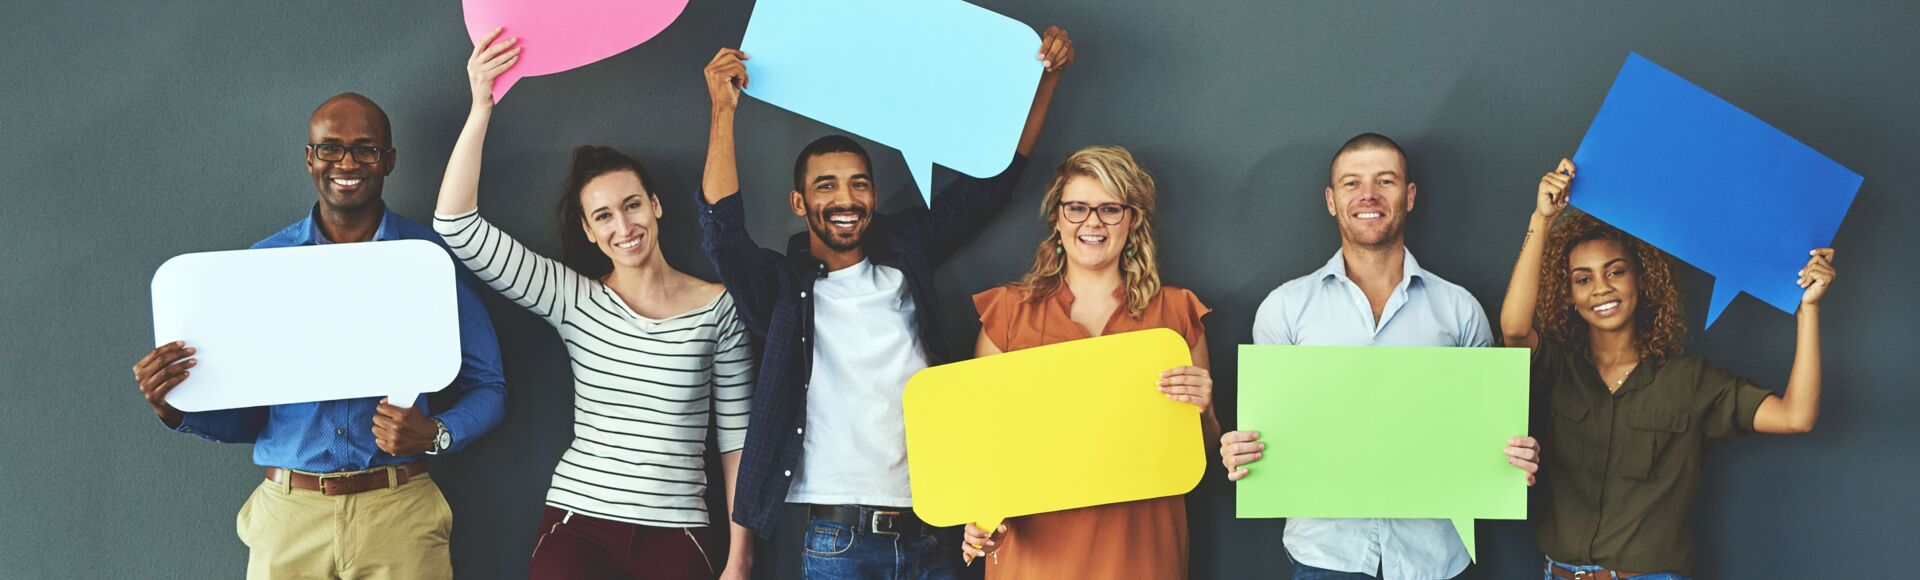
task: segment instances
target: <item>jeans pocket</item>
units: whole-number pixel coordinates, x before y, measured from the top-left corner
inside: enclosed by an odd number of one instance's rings
[[[806,535],[803,548],[806,555],[817,557],[834,557],[843,555],[852,549],[855,538],[854,529],[833,523],[816,520],[810,523],[810,530]]]

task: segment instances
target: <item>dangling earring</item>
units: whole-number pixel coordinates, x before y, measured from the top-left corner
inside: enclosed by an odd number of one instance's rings
[[[1064,254],[1064,243],[1056,243],[1056,255]]]
[[[1133,243],[1130,241],[1126,243],[1126,248],[1124,253],[1125,257],[1130,258],[1134,257]]]

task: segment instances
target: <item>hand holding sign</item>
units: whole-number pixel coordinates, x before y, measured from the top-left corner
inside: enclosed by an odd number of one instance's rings
[[[393,406],[410,408],[420,394],[440,390],[453,380],[462,362],[453,262],[444,249],[426,240],[395,241],[187,254],[170,259],[156,271],[152,284],[156,343],[163,344],[135,370],[150,403],[165,420],[168,408],[190,412],[388,395]]]
[[[756,3],[741,46],[752,81],[744,92],[764,101],[899,149],[924,197],[930,200],[933,162],[976,177],[990,177],[1003,171],[1011,161],[1043,71],[1040,39],[1027,25],[959,0],[761,0]],[[1056,68],[1071,60],[1070,50],[1062,56],[1057,42],[1048,56],[1064,61],[1051,64]],[[858,31],[823,42],[819,35],[826,30]]]
[[[1515,436],[1526,432],[1529,367],[1526,349],[1241,345],[1239,353],[1239,427],[1259,433],[1267,457],[1236,479],[1237,517],[1388,518],[1452,519],[1470,556],[1475,554],[1473,519],[1525,519],[1528,464],[1537,459],[1537,444]],[[1237,451],[1228,454],[1229,470],[1245,464],[1230,458],[1250,454]],[[1247,445],[1246,433],[1228,444]]]
[[[1038,347],[922,370],[909,381],[903,398],[914,510],[927,522],[941,527],[973,522],[978,530],[994,530],[1007,517],[1184,494],[1198,484],[1206,459],[1197,405],[1175,401],[1156,386],[1163,371],[1192,365],[1186,342],[1172,330],[1152,329]],[[983,433],[1005,443],[983,453],[979,443]],[[1056,441],[1076,441],[1073,453],[1059,453]]]
[[[1803,289],[1787,282],[1789,273],[1798,270],[1810,249],[1829,247],[1863,178],[1759,119],[1634,53],[1627,59],[1573,159],[1584,174],[1572,188],[1572,203],[1591,215],[1716,276],[1705,321],[1710,327],[1738,293],[1745,292],[1789,313],[1799,305]]]
[[[653,38],[679,17],[688,0],[463,0],[464,20],[470,37],[478,48],[486,46],[486,39],[503,27],[506,34],[532,46],[519,64],[506,71],[492,87],[492,98],[497,103],[520,78],[550,74],[573,69],[616,55]]]

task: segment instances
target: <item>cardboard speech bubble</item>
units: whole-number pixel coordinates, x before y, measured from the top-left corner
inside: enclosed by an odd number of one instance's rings
[[[1806,263],[1810,249],[1829,247],[1864,178],[1761,120],[1637,54],[1630,54],[1572,160],[1579,169],[1568,201],[1585,212],[1715,276],[1705,324],[1710,327],[1737,295],[1743,291],[1781,310],[1794,313],[1803,293],[1794,276]]]
[[[923,520],[938,527],[973,523],[990,531],[1008,517],[1185,494],[1198,484],[1207,461],[1197,407],[1168,399],[1155,385],[1161,371],[1192,364],[1186,342],[1171,329],[1151,329],[1055,344],[924,369],[909,380],[903,400],[913,507]],[[994,441],[991,452],[983,452],[981,441]]]
[[[931,200],[934,162],[974,177],[996,176],[1010,164],[1042,73],[1039,36],[1027,25],[959,0],[758,0],[741,45],[750,80],[745,94],[900,150],[924,199]],[[844,31],[826,39],[821,36],[827,31]]]
[[[1526,349],[1494,348],[1241,345],[1239,351],[1238,429],[1258,432],[1267,450],[1236,485],[1237,518],[1411,518],[1452,520],[1470,555],[1475,557],[1474,519],[1526,519],[1526,474],[1510,465],[1502,451],[1510,437],[1528,433],[1529,354]]]
[[[167,395],[168,404],[189,412],[382,396],[396,406],[411,407],[419,394],[441,390],[455,378],[462,362],[455,275],[448,251],[427,240],[391,241],[200,253],[177,256],[160,265],[152,280],[155,345],[182,339],[197,350],[192,376]]]
[[[522,51],[519,62],[498,76],[493,85],[493,97],[496,104],[520,78],[544,75],[571,70],[621,53],[653,38],[679,17],[688,0],[462,0],[464,20],[471,41],[476,44],[496,28],[505,28],[500,39],[517,38]]]

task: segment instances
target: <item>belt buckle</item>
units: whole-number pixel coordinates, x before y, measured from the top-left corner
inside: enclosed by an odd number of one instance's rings
[[[898,519],[903,513],[898,511],[883,511],[875,510],[869,522],[869,533],[876,535],[899,536],[900,534],[897,528]],[[885,529],[882,529],[882,521],[886,521]]]
[[[343,480],[355,474],[350,473],[337,473],[333,474],[316,474],[319,490],[324,495],[336,495],[329,490],[328,483],[331,480]]]

